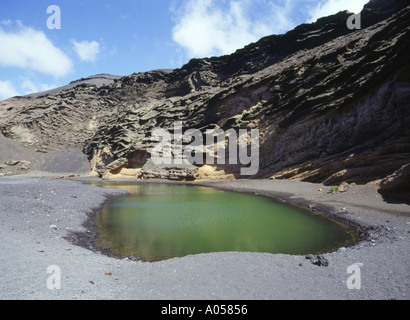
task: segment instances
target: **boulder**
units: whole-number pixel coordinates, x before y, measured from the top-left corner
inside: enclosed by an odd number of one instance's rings
[[[381,181],[380,186],[379,192],[382,194],[404,197],[410,199],[410,164],[406,164],[398,170]]]

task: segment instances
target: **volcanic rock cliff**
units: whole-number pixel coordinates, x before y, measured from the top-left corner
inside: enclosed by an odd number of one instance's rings
[[[336,185],[342,182],[379,183],[386,192],[409,193],[410,135],[410,8],[406,1],[390,0],[373,0],[366,5],[361,15],[362,29],[350,31],[345,24],[352,13],[342,12],[319,20],[315,23],[302,25],[285,34],[266,37],[228,56],[192,60],[178,70],[158,70],[120,78],[106,75],[108,82],[93,83],[88,80],[57,91],[23,97],[16,97],[0,103],[0,131],[8,142],[16,143],[22,148],[43,154],[81,150],[88,158],[92,171],[101,175],[120,174],[142,178],[191,179],[217,178],[224,179],[241,178],[238,166],[220,165],[199,167],[186,165],[154,166],[150,160],[150,151],[154,144],[152,136],[153,129],[158,127],[172,130],[175,121],[181,121],[184,129],[195,128],[204,132],[208,129],[260,129],[260,171],[253,178],[292,179]],[[0,162],[24,160],[24,153],[17,159],[11,159],[2,149]]]

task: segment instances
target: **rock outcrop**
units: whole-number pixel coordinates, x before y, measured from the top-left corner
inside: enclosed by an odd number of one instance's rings
[[[380,187],[380,193],[383,194],[396,196],[403,197],[410,199],[410,164],[408,164],[403,166],[403,167],[396,171],[391,175],[382,180]]]
[[[7,176],[18,175],[27,173],[30,169],[30,161],[25,161],[14,160],[1,164],[0,165],[0,177],[5,176]]]
[[[391,0],[371,0],[362,13],[362,30],[349,30],[345,24],[352,13],[342,12],[319,20],[315,23],[302,25],[285,34],[266,37],[228,56],[192,60],[181,68],[174,70],[159,70],[112,79],[112,84],[99,85],[85,83],[51,94],[33,97],[17,97],[0,103],[0,131],[5,137],[13,139],[23,146],[43,152],[60,151],[70,148],[82,148],[89,159],[92,171],[101,175],[127,173],[142,178],[161,178],[186,180],[217,177],[241,178],[238,165],[208,165],[192,167],[177,166],[152,167],[150,151],[155,144],[152,133],[155,128],[173,129],[175,121],[182,121],[184,130],[195,128],[205,132],[209,129],[260,129],[260,171],[253,178],[292,179],[336,185],[343,183],[379,183],[387,177],[391,177],[410,162],[410,8],[405,1]]]

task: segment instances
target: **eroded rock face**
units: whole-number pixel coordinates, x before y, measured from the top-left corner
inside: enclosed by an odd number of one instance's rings
[[[383,180],[380,185],[380,193],[390,195],[404,197],[410,200],[410,163],[402,167],[389,176],[384,179]]]
[[[155,128],[173,129],[175,121],[182,121],[184,130],[195,128],[204,132],[209,129],[260,129],[260,171],[253,178],[293,179],[337,185],[343,182],[378,183],[410,162],[410,47],[410,7],[403,1],[372,0],[362,12],[362,30],[350,30],[345,26],[350,13],[344,12],[320,20],[313,24],[302,25],[284,35],[267,37],[228,56],[193,60],[178,70],[160,70],[136,74],[118,79],[110,78],[113,83],[101,86],[84,84],[51,95],[10,99],[0,103],[0,129],[3,134],[25,146],[44,151],[81,147],[88,156],[93,171],[101,176],[122,173],[142,178],[162,178],[180,180],[220,177],[241,178],[238,166],[175,166],[153,167],[150,163],[150,150],[156,145],[151,135]]]
[[[5,163],[0,164],[0,177],[5,176],[20,175],[28,173],[30,170],[30,162],[28,161],[13,160]]]

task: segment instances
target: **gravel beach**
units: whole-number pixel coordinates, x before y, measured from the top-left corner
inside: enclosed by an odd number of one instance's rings
[[[39,299],[44,300],[136,300],[281,300],[354,299],[360,300],[389,299],[408,300],[410,292],[410,239],[410,205],[396,200],[382,198],[374,186],[353,186],[346,193],[328,194],[329,188],[322,185],[290,181],[263,180],[222,182],[192,183],[222,189],[273,196],[283,201],[312,209],[329,216],[361,228],[369,234],[368,238],[353,246],[324,255],[329,266],[318,266],[304,256],[277,255],[254,253],[216,253],[191,256],[153,263],[148,263],[112,258],[87,248],[87,244],[73,241],[78,234],[93,236],[88,217],[101,207],[109,197],[124,194],[122,190],[104,189],[84,184],[80,181],[33,178],[0,178],[0,185],[0,299],[5,300]],[[360,264],[361,288],[351,290],[347,285],[352,274],[346,270],[356,263]],[[51,290],[46,286],[54,272],[47,269],[51,266],[57,266],[61,274],[61,289]]]

